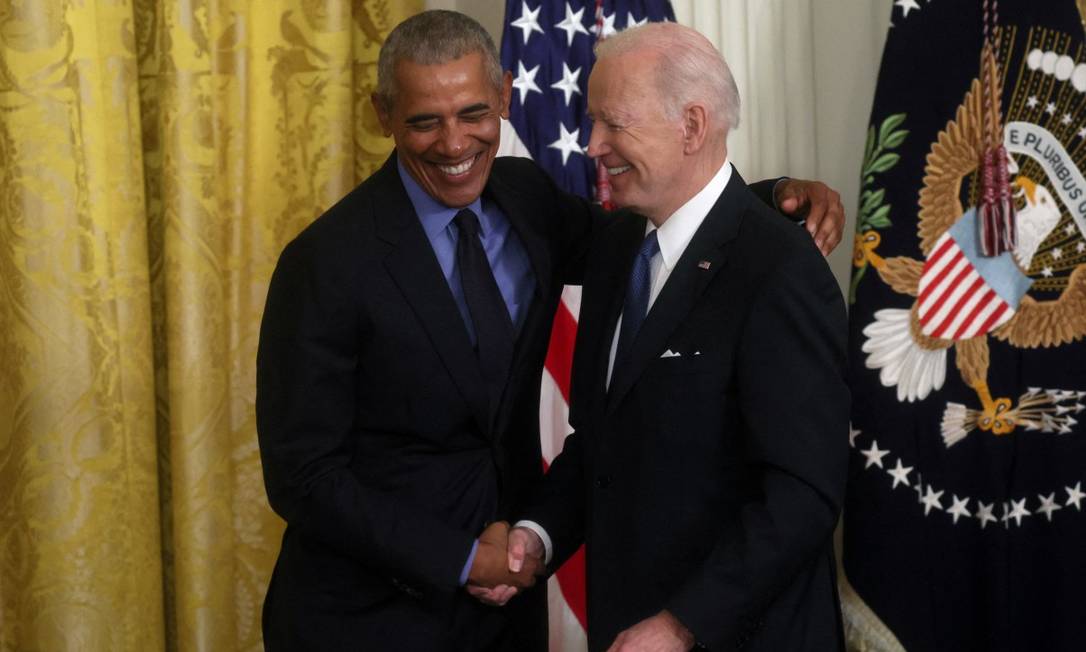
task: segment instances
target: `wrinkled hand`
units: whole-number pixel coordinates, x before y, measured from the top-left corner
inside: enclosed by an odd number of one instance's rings
[[[539,563],[531,559],[519,572],[509,572],[507,557],[509,530],[508,523],[499,521],[492,524],[479,536],[477,549],[468,577],[468,592],[485,603],[499,606],[504,604],[521,590],[533,586],[537,575],[541,571]]]
[[[525,563],[534,564],[542,573],[543,565],[543,559],[545,552],[543,543],[538,534],[529,529],[521,527],[511,529],[508,540],[508,567],[511,572],[517,572],[521,571]]]
[[[696,641],[693,634],[669,612],[665,610],[658,614],[642,621],[619,633],[612,645],[608,648],[608,652],[684,652],[691,649]]]
[[[805,219],[805,227],[824,256],[829,254],[841,241],[844,229],[845,217],[843,205],[839,194],[822,182],[793,179],[786,179],[779,183],[774,192],[777,205],[783,213]]]

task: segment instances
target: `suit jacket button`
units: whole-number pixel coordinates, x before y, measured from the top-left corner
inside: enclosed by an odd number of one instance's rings
[[[605,489],[610,485],[612,480],[611,476],[607,475],[599,475],[596,479],[596,485],[598,488]]]

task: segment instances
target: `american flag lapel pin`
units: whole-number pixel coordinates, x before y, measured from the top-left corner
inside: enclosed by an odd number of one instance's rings
[[[707,260],[702,260],[698,263],[698,267],[703,270],[709,270],[711,266],[711,262]]]

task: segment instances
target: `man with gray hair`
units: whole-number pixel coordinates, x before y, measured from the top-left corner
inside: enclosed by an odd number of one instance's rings
[[[588,86],[588,106],[594,122],[588,150],[608,168],[615,200],[632,211],[616,216],[593,240],[586,272],[572,380],[571,433],[536,495],[509,536],[510,569],[523,570],[522,562],[542,560],[553,568],[586,543],[589,649],[611,651],[713,649],[814,651],[844,650],[831,539],[845,490],[849,396],[844,379],[846,320],[841,291],[813,243],[754,197],[727,158],[727,134],[737,121],[740,98],[721,54],[697,31],[668,22],[630,29],[601,44]]]
[[[545,592],[534,589],[503,610],[493,607],[534,582],[533,568],[507,571],[505,517],[542,474],[538,421],[539,386],[551,324],[563,284],[581,278],[583,254],[596,220],[586,201],[563,194],[531,160],[496,157],[500,118],[508,113],[512,76],[501,72],[493,42],[475,21],[454,12],[429,10],[396,26],[381,49],[374,107],[397,148],[386,164],[307,228],[283,251],[270,285],[257,359],[257,426],[269,502],[288,524],[264,607],[264,639],[267,650],[543,650],[546,646]]]

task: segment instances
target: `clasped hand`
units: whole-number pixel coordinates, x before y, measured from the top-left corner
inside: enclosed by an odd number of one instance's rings
[[[511,549],[522,549],[517,541],[524,535],[520,528],[514,529],[513,543],[510,542],[510,529],[508,523],[499,521],[489,525],[479,537],[475,556],[468,576],[467,591],[482,602],[496,606],[503,605],[520,591],[534,585],[537,576],[543,573],[542,554],[520,554],[517,564],[511,563]]]

